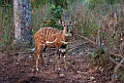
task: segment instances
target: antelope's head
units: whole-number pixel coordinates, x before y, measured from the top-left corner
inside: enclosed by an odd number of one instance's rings
[[[66,32],[64,33],[70,33],[70,29],[74,24],[74,22],[69,21],[71,22],[65,22],[64,20],[64,23],[61,19],[60,24],[62,24],[62,25],[64,29],[62,29]]]
[[[64,28],[63,31],[65,34],[66,35],[67,33],[69,37],[70,32],[70,28],[74,25],[74,21],[71,21],[70,12],[66,12],[68,13],[64,15],[64,21],[60,20],[59,22],[63,27]],[[68,18],[68,19],[65,18],[69,17]]]

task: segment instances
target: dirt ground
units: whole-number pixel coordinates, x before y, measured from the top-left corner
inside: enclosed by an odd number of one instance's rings
[[[45,51],[44,55],[45,63],[48,66],[42,66],[41,63],[41,59],[39,59],[39,72],[35,71],[35,58],[34,54],[28,54],[19,52],[21,53],[19,54],[2,54],[4,53],[0,52],[0,83],[107,83],[110,81],[111,75],[112,74],[102,71],[95,71],[95,68],[91,69],[89,60],[87,55],[88,49],[84,48],[84,46],[82,46],[76,49],[72,50],[66,54],[66,57],[67,69],[63,68],[63,59],[61,59],[61,71],[59,72],[56,70],[57,66],[55,65],[59,64],[55,62],[55,54],[53,55],[48,55],[54,50],[49,49]],[[74,43],[70,46],[72,46],[72,48],[79,43]],[[25,52],[27,52],[26,50]]]

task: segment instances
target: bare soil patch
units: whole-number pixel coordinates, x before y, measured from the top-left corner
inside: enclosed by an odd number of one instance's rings
[[[92,72],[90,71],[94,69],[91,69],[90,66],[90,62],[87,55],[86,48],[84,50],[84,48],[82,45],[81,47],[76,49],[76,50],[66,54],[67,58],[66,60],[67,64],[67,70],[62,67],[62,70],[59,75],[58,72],[56,70],[56,64],[54,60],[55,59],[55,55],[47,56],[52,52],[54,51],[50,50],[47,50],[44,54],[45,64],[47,64],[47,67],[42,66],[41,63],[41,59],[39,59],[39,72],[36,72],[35,69],[35,59],[34,54],[22,54],[18,55],[14,54],[11,55],[3,54],[1,51],[0,56],[0,83],[107,83],[110,81],[111,75],[110,73],[102,71],[96,71]],[[76,45],[78,43],[74,43],[76,44],[71,45],[72,47]],[[62,60],[61,65],[63,65],[63,61]]]

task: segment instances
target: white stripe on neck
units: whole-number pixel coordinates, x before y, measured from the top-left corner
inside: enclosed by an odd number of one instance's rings
[[[65,34],[65,36],[69,36],[69,34]]]

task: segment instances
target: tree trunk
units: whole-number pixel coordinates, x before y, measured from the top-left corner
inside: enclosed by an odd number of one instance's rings
[[[32,43],[32,38],[33,40],[32,35],[31,20],[32,20],[31,9],[31,7],[30,0],[13,0],[14,15],[14,19],[15,31],[15,38],[14,42],[16,43],[20,43],[29,42],[31,45]]]

